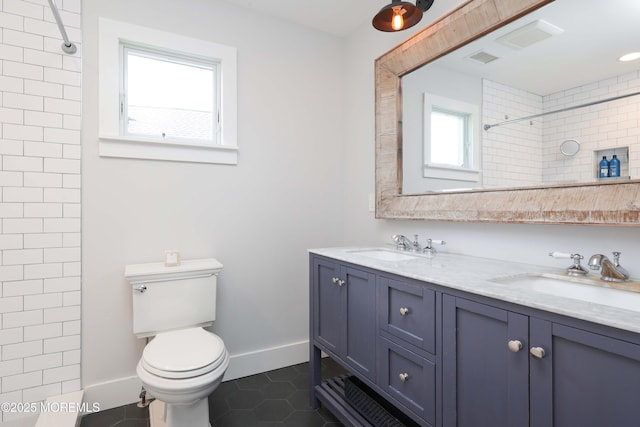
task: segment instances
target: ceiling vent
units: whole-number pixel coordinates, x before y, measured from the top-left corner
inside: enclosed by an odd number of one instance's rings
[[[502,44],[515,49],[522,49],[555,35],[563,34],[564,30],[543,20],[537,20],[515,30],[497,39],[496,41]]]
[[[469,59],[479,62],[483,64],[487,64],[495,60],[499,59],[499,57],[493,55],[487,52],[483,51],[478,51],[467,57]]]

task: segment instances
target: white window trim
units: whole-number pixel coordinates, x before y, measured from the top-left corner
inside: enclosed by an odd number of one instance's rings
[[[99,25],[99,156],[225,164],[238,164],[237,132],[237,56],[235,48],[131,24],[100,18]],[[171,143],[161,139],[132,137],[120,135],[119,107],[120,103],[120,40],[138,45],[190,55],[204,57],[215,57],[221,61],[222,87],[221,114],[222,132],[220,144],[206,145],[194,143]]]
[[[476,105],[424,92],[423,100],[424,104],[423,117],[423,136],[424,140],[423,147],[423,176],[426,178],[435,178],[471,182],[479,182],[481,178],[480,159],[480,118],[479,107]],[[434,108],[441,109],[470,114],[470,122],[472,143],[471,162],[472,167],[468,168],[456,166],[432,163],[430,158],[431,136],[431,114]]]

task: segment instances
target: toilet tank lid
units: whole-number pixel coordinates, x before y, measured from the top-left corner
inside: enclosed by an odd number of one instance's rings
[[[167,266],[162,262],[125,265],[125,277],[130,278],[140,278],[145,276],[193,272],[201,272],[211,274],[216,274],[224,267],[219,261],[213,258],[206,259],[184,260],[177,266]]]

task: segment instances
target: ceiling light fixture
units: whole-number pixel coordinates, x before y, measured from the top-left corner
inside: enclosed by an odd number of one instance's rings
[[[372,24],[376,29],[386,32],[391,32],[400,31],[411,27],[415,25],[421,20],[423,13],[429,9],[435,0],[417,0],[415,6],[409,2],[398,0],[393,0],[390,4],[382,8],[373,19]]]
[[[634,52],[623,55],[619,59],[619,61],[624,62],[634,61],[635,60],[640,59],[640,52]]]

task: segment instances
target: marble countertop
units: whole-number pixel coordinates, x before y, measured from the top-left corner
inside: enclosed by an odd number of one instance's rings
[[[640,333],[640,304],[635,309],[625,309],[608,304],[607,297],[609,292],[617,293],[624,292],[627,300],[632,301],[636,297],[640,302],[640,293],[582,285],[594,289],[604,297],[598,297],[595,302],[587,301],[568,295],[560,296],[541,292],[522,284],[501,283],[499,280],[513,276],[546,274],[569,278],[562,268],[552,268],[543,266],[439,252],[432,256],[397,251],[391,248],[353,247],[336,247],[332,248],[309,249],[311,253],[358,265],[471,293],[614,327]],[[389,256],[384,259],[374,256],[370,252],[388,251]],[[599,272],[592,272],[588,277],[596,284],[599,280]],[[566,259],[568,265],[572,262]]]

